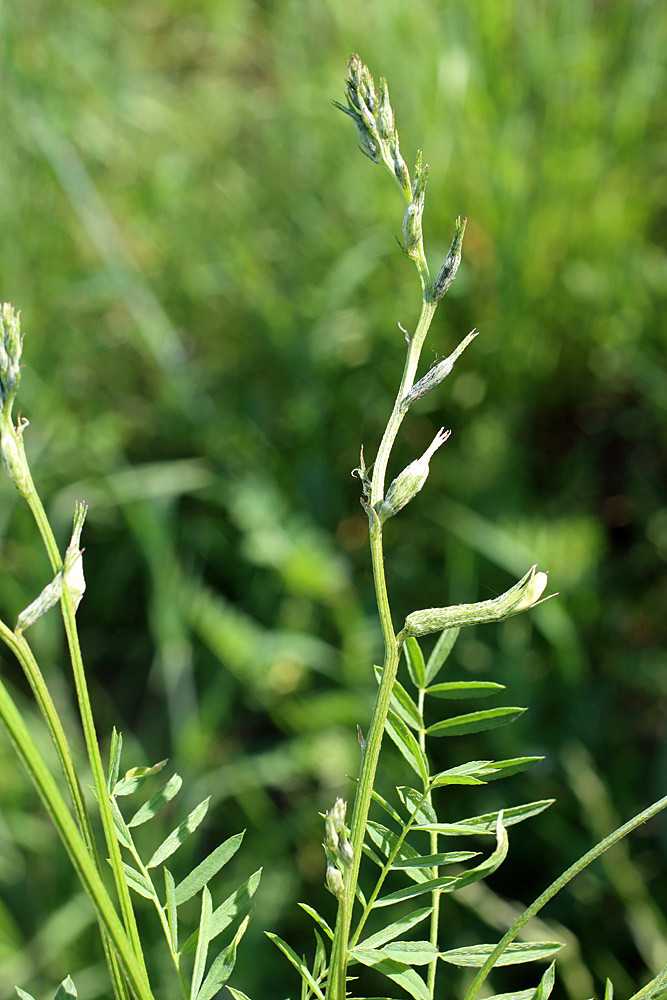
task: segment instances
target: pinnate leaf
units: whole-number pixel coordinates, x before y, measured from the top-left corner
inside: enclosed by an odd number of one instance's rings
[[[217,907],[212,916],[209,935],[211,940],[224,931],[252,898],[260,882],[262,869],[259,869],[244,882],[230,897]],[[196,931],[188,939],[182,948],[179,954],[185,954],[195,949],[197,944],[198,932]]]
[[[425,940],[411,941],[405,941],[395,940],[382,947],[378,952],[392,959],[408,966],[423,965],[429,964],[438,957],[438,948],[430,942]],[[354,948],[351,954],[354,958]]]
[[[533,996],[533,1000],[548,1000],[553,989],[555,981],[555,962],[552,962],[545,972]]]
[[[128,886],[144,898],[153,899],[155,895],[153,887],[150,881],[140,872],[123,862],[123,866]]]
[[[203,980],[210,939],[210,927],[212,915],[212,899],[208,888],[204,887],[202,894],[202,902],[197,944],[192,975],[190,995],[191,1000],[196,1000]]]
[[[457,736],[484,731],[510,724],[524,712],[525,708],[515,707],[503,707],[494,709],[465,714],[441,721],[429,727],[426,731],[428,735],[439,737],[446,736]]]
[[[423,718],[416,704],[410,695],[399,681],[395,680],[392,690],[391,701],[391,705],[396,714],[401,717],[406,724],[419,731],[424,728]],[[376,679],[379,685],[382,675],[382,669],[375,666]]]
[[[362,946],[368,949],[378,949],[383,945],[409,930],[418,923],[430,916],[432,912],[432,907],[427,907],[415,911],[402,917],[369,937],[363,942]]]
[[[495,812],[457,821],[451,824],[443,823],[419,825],[418,829],[443,835],[450,835],[491,834],[496,830],[499,813]],[[515,824],[540,813],[553,804],[554,799],[533,801],[520,806],[508,808],[502,811],[504,827]]]
[[[165,785],[148,800],[133,816],[128,823],[128,827],[136,827],[152,819],[162,807],[172,799],[178,792],[182,785],[182,779],[178,774],[174,774]]]
[[[237,947],[248,925],[250,918],[250,913],[241,923],[231,943],[214,960],[197,996],[196,1000],[211,1000],[227,981],[235,966]],[[236,993],[243,997],[238,991],[232,991],[233,995]]]
[[[178,931],[178,926],[177,905],[175,897],[175,882],[172,873],[164,866],[166,898],[166,908],[170,937],[171,945],[174,951],[177,951]]]
[[[479,852],[460,852],[453,852],[419,856],[414,858],[406,859],[396,859],[392,864],[392,869],[403,869],[408,867],[421,868],[438,866],[455,863],[459,864],[478,856]]]
[[[180,825],[174,830],[169,835],[157,849],[147,864],[147,868],[155,867],[161,864],[175,852],[190,836],[202,821],[208,809],[210,796],[196,807]]]
[[[425,679],[424,683],[428,686],[437,674],[449,656],[460,631],[460,627],[452,627],[443,631],[440,635],[426,665],[425,675]]]
[[[152,766],[141,766],[132,768],[126,772],[124,778],[119,781],[114,785],[112,794],[115,796],[125,796],[131,794],[140,788],[150,776],[158,773],[166,765],[167,761],[166,759]]]
[[[562,943],[552,942],[511,943],[496,961],[494,967],[507,966],[552,958],[555,953],[562,947]],[[495,948],[496,944],[483,944],[450,950],[440,954],[441,961],[461,967],[471,967],[480,968]]]
[[[371,967],[380,972],[399,985],[416,1000],[430,1000],[430,995],[425,983],[417,973],[407,965],[386,956],[383,952],[370,949],[357,948],[353,951],[355,959],[362,964]]]
[[[404,644],[404,651],[407,665],[410,677],[414,685],[419,689],[423,688],[426,683],[426,669],[423,655],[417,641],[414,637],[408,637]]]
[[[68,998],[77,998],[77,990],[70,976],[67,976],[60,984],[56,992],[54,1000],[68,1000]]]
[[[239,848],[243,839],[244,831],[231,837],[217,848],[187,876],[178,885],[175,890],[175,899],[177,907],[198,893],[211,879],[234,855]]]
[[[413,769],[423,780],[425,787],[428,783],[428,767],[425,756],[415,738],[401,718],[394,712],[390,710],[386,722],[385,727],[387,732],[403,756]]]
[[[483,681],[458,681],[442,683],[426,688],[425,693],[436,698],[457,699],[473,697],[487,697],[505,689],[505,685],[493,682]]]

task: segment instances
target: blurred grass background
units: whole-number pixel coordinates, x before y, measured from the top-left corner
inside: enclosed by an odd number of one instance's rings
[[[463,265],[434,323],[423,361],[447,354],[473,326],[482,331],[443,387],[414,407],[401,435],[390,476],[421,452],[442,424],[454,430],[418,499],[387,528],[388,575],[397,623],[414,607],[491,597],[538,560],[561,596],[532,615],[461,635],[450,675],[492,677],[508,685],[507,702],[531,708],[512,728],[438,748],[444,767],[471,757],[545,753],[539,771],[454,797],[442,807],[453,818],[552,794],[555,808],[515,830],[508,863],[466,907],[447,903],[447,946],[498,936],[509,918],[497,895],[527,902],[601,834],[666,791],[667,778],[667,518],[665,301],[665,7],[648,0],[553,0],[546,2],[351,0],[6,0],[0,7],[2,128],[0,294],[20,309],[26,334],[20,408],[30,419],[27,444],[36,480],[64,544],[77,497],[91,504],[85,537],[88,591],[78,614],[102,740],[115,723],[125,733],[127,767],[169,756],[189,789],[165,818],[164,834],[206,793],[214,796],[205,835],[182,851],[182,870],[239,828],[248,828],[226,891],[264,865],[257,910],[232,982],[257,999],[296,995],[295,976],[260,932],[271,927],[300,951],[311,948],[312,932],[295,901],[309,902],[333,920],[334,902],[324,891],[320,811],[350,790],[357,763],[355,724],[367,725],[373,693],[372,662],[380,655],[358,483],[350,477],[362,440],[371,459],[394,398],[405,348],[397,323],[413,327],[420,307],[416,275],[396,246],[403,205],[389,177],[358,154],[352,127],[327,102],[341,98],[348,54],[357,50],[376,75],[387,75],[406,161],[420,145],[432,167],[427,195],[426,248],[437,270],[459,213],[469,216]],[[8,997],[15,982],[43,997],[69,972],[83,997],[109,996],[90,918],[42,811],[3,738],[0,742],[0,992]],[[589,996],[609,974],[621,996],[666,961],[667,827],[663,820],[638,833],[625,851],[580,879],[546,913],[580,938],[563,963],[561,995]],[[2,617],[11,621],[49,579],[29,518],[7,481],[0,491]],[[63,712],[75,722],[56,613],[30,633]],[[2,671],[28,713],[32,710],[15,666],[3,656]],[[407,777],[390,750],[384,766],[384,789]]]

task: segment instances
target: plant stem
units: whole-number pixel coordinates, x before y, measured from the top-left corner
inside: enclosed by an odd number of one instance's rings
[[[432,912],[430,918],[430,943],[437,948],[438,944],[439,916],[441,889],[435,889],[431,895]],[[427,987],[430,998],[434,997],[435,981],[438,961],[437,956],[428,966],[427,979]],[[420,716],[423,721],[423,715],[425,699],[425,689],[420,686],[418,698],[418,708]],[[436,854],[438,850],[438,833],[431,832],[429,836],[430,842],[430,854]],[[421,750],[425,753],[426,737],[426,732],[423,727],[419,734],[419,742]],[[427,805],[432,805],[432,793],[429,785],[426,796]],[[439,874],[438,866],[434,866],[432,870],[432,878],[438,878]]]
[[[382,532],[382,527],[373,507],[382,500],[387,466],[393,445],[406,412],[401,401],[413,386],[423,344],[437,306],[429,291],[427,266],[422,252],[417,264],[422,285],[423,300],[421,314],[414,334],[409,343],[403,374],[397,396],[378,451],[374,467],[369,501],[370,543],[376,598],[384,644],[384,659],[382,676],[364,749],[350,832],[353,860],[344,875],[344,892],[339,904],[332,948],[326,1000],[345,1000],[350,930],[361,856],[379,756],[402,644],[397,638],[393,627],[385,577]]]
[[[150,991],[140,938],[124,872],[113,821],[90,701],[78,637],[75,615],[76,608],[64,580],[61,601],[62,613],[66,631],[80,714],[88,756],[93,775],[107,848],[109,855],[124,924],[127,931],[139,964],[143,971],[146,989]],[[56,573],[63,569],[63,562],[49,521],[40,498],[35,488],[26,457],[25,462],[25,485],[22,492],[29,506],[43,541],[52,569]],[[113,977],[113,968],[109,968]]]
[[[0,716],[18,755],[37,790],[67,851],[74,869],[91,901],[100,921],[106,929],[110,940],[120,960],[124,973],[137,1000],[154,1000],[142,963],[138,959],[103,884],[95,863],[74,822],[47,766],[17,708],[4,685],[0,681]]]

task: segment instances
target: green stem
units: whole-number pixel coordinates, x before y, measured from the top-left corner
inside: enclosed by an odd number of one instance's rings
[[[432,912],[430,918],[430,932],[429,941],[436,949],[438,945],[439,917],[441,889],[437,889],[432,892],[431,897]],[[437,956],[428,966],[427,979],[427,987],[430,998],[434,997],[435,981],[438,961]],[[418,698],[418,708],[420,717],[423,721],[423,715],[425,699],[425,689],[420,687]],[[438,833],[430,832],[429,837],[431,854],[436,854],[438,850]],[[426,739],[426,730],[422,728],[419,734],[419,742],[421,750],[425,755]],[[426,802],[432,806],[432,793],[429,785],[426,795]],[[433,878],[438,878],[439,874],[438,866],[433,866]]]
[[[124,924],[145,978],[146,989],[150,989],[138,930],[127,883],[122,865],[122,860],[112,814],[87,685],[75,618],[75,608],[65,581],[61,604],[85,740],[97,795],[104,834]]]
[[[594,847],[579,859],[548,887],[515,921],[489,956],[475,977],[466,995],[465,1000],[473,1000],[489,974],[497,960],[529,921],[569,882],[590,864],[631,832],[667,807],[667,795],[628,821]]]
[[[150,991],[140,938],[125,876],[111,811],[90,701],[78,637],[75,616],[75,607],[64,581],[61,604],[87,752],[93,775],[103,828],[124,924],[144,975],[146,989]],[[25,463],[26,480],[22,492],[31,510],[44,544],[53,571],[58,572],[63,568],[63,562],[52,530],[42,503],[35,488],[26,458]]]
[[[149,871],[145,866],[137,850],[132,837],[130,833],[129,841],[131,853],[138,869],[153,889],[152,900],[156,909],[167,943],[171,957],[179,977],[185,1000],[189,998],[189,990],[180,962],[180,955],[174,951],[169,924],[163,907],[160,901]]]
[[[17,708],[4,685],[0,681],[0,716],[18,755],[35,786],[67,851],[74,869],[91,901],[99,920],[104,926],[121,963],[124,973],[137,1000],[154,1000],[142,964],[138,959],[112,904],[93,859],[73,820],[48,768]]]
[[[402,644],[397,638],[393,627],[385,577],[382,535],[382,527],[372,508],[383,498],[386,470],[393,445],[406,412],[401,401],[413,386],[424,341],[437,306],[428,289],[428,269],[422,252],[417,264],[423,291],[422,311],[415,332],[409,344],[402,378],[392,412],[379,447],[374,468],[369,500],[370,545],[377,604],[384,644],[384,659],[382,677],[363,754],[350,831],[353,860],[344,876],[344,892],[339,904],[332,948],[326,1000],[344,1000],[346,993],[346,981],[351,923],[361,856],[379,756]]]

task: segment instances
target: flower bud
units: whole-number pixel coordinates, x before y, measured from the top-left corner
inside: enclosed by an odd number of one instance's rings
[[[8,303],[4,303],[0,310],[0,404],[8,418],[11,413],[11,406],[20,381],[20,361],[22,349],[22,336],[20,328],[20,314]]]
[[[489,622],[501,621],[541,603],[540,599],[548,581],[546,572],[536,572],[537,568],[535,564],[521,580],[506,592],[498,597],[487,601],[471,604],[464,604],[442,608],[423,609],[407,616],[404,628],[401,632],[399,638],[404,639],[410,636],[416,637],[454,627],[482,624]]]
[[[326,888],[339,900],[343,898],[344,894],[344,882],[342,874],[336,866],[332,865],[327,865],[325,881]]]
[[[27,496],[33,487],[22,438],[23,429],[29,424],[27,420],[20,420],[18,425],[15,429],[3,410],[0,414],[0,454],[4,468],[22,496]],[[11,400],[8,407],[11,408]]]
[[[447,440],[451,433],[441,428],[429,447],[421,457],[407,466],[391,484],[384,499],[375,510],[381,523],[398,512],[421,490],[428,476],[430,459],[437,449]]]
[[[462,250],[462,245],[467,219],[458,217],[455,223],[455,232],[453,240],[445,260],[433,286],[433,297],[436,302],[442,298],[455,278],[461,260]]]
[[[416,401],[441,382],[449,375],[455,362],[465,349],[477,335],[477,331],[473,330],[468,334],[451,355],[433,366],[419,382],[414,385],[410,392],[405,395],[401,401],[401,408],[404,412]]]

